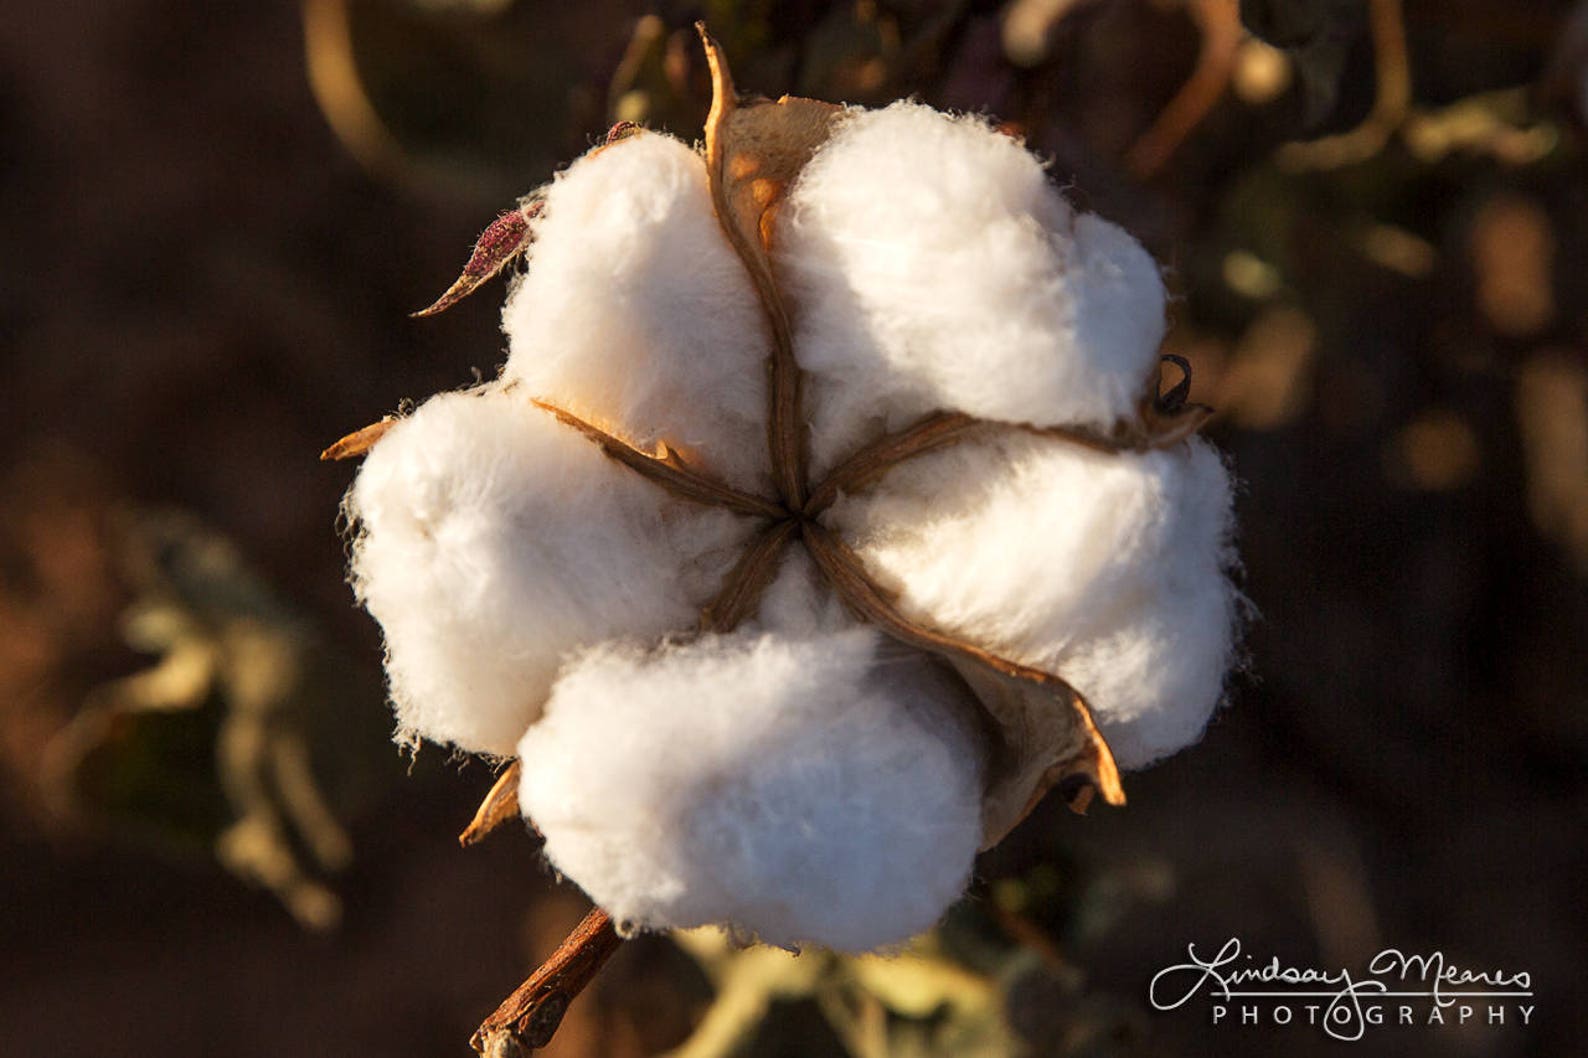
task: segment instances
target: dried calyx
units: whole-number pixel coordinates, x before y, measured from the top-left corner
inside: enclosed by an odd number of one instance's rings
[[[1140,767],[1196,739],[1219,697],[1232,639],[1227,476],[1215,453],[1190,437],[1209,413],[1188,401],[1189,369],[1165,392],[1155,371],[1164,295],[1151,259],[1119,228],[1069,209],[1022,146],[979,123],[908,103],[869,113],[804,99],[739,99],[717,45],[702,32],[715,88],[703,158],[661,135],[623,126],[554,183],[488,228],[459,281],[427,313],[453,305],[535,242],[532,266],[508,302],[512,355],[499,383],[433,399],[408,419],[382,421],[331,446],[327,459],[371,453],[348,502],[358,523],[354,585],[386,630],[393,695],[404,732],[515,760],[462,838],[469,845],[520,807],[545,833],[550,860],[636,929],[725,923],[786,946],[809,940],[855,951],[896,943],[932,922],[963,886],[975,849],[996,843],[1054,786],[1078,812],[1096,795],[1123,804],[1117,761]],[[598,909],[565,948],[484,1024],[473,1042],[485,1054],[538,1045],[615,942],[612,920]]]

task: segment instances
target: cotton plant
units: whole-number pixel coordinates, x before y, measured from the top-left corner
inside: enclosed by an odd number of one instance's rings
[[[1194,434],[1208,410],[1186,402],[1190,376],[1160,391],[1165,292],[1154,260],[1125,230],[1070,206],[1026,147],[983,121],[904,101],[873,111],[804,99],[740,99],[717,46],[703,33],[715,91],[703,149],[626,124],[487,229],[459,282],[433,309],[449,306],[519,256],[528,261],[503,310],[510,351],[499,377],[349,435],[328,456],[367,455],[347,498],[355,594],[381,625],[399,737],[511,762],[465,840],[518,812],[544,837],[546,859],[598,905],[580,929],[480,1030],[477,1049],[535,1044],[624,934],[718,924],[744,940],[854,952],[893,948],[932,925],[965,888],[977,852],[996,843],[1054,787],[1075,808],[1125,801],[1118,770],[1144,767],[1196,741],[1221,698],[1236,627],[1229,474],[1217,452]]]

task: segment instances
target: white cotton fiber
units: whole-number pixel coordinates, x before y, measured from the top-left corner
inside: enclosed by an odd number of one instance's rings
[[[614,430],[643,448],[663,440],[694,463],[747,490],[770,491],[765,423],[768,328],[747,274],[722,233],[713,211],[703,160],[687,146],[663,134],[641,133],[591,153],[560,174],[550,188],[530,252],[528,272],[512,289],[503,316],[511,351],[504,377],[519,380],[531,393]]]
[[[778,573],[762,594],[757,613],[751,624],[753,628],[798,638],[810,638],[847,629],[854,624],[854,619],[803,547],[792,547],[785,555]]]
[[[369,454],[346,500],[355,528],[351,574],[358,597],[385,630],[389,683],[402,738],[417,736],[476,752],[509,755],[526,728],[538,715],[565,653],[625,635],[653,639],[689,629],[732,561],[749,525],[732,514],[678,501],[604,455],[591,441],[531,404],[524,392],[495,388],[436,396],[390,429]]]
[[[1056,439],[1012,435],[932,454],[899,467],[870,491],[842,499],[831,516],[877,578],[898,591],[901,605],[912,616],[1030,665],[1060,674],[1087,698],[1122,767],[1142,767],[1196,740],[1219,700],[1233,647],[1236,595],[1226,574],[1232,563],[1230,482],[1215,449],[1200,440],[1157,452],[1109,454]]]
[[[792,306],[797,358],[808,371],[813,461],[821,469],[850,453],[860,442],[939,408],[1005,421],[1106,427],[1136,410],[1164,332],[1164,287],[1152,257],[1125,231],[1093,215],[1076,215],[1049,181],[1040,162],[1018,142],[976,118],[948,116],[918,104],[903,101],[880,111],[852,111],[800,176],[778,217],[773,253]]]
[[[1134,613],[1119,618],[1114,627],[1080,639],[1058,660],[1059,671],[1093,703],[1101,729],[1120,767],[1143,768],[1199,740],[1222,697],[1226,675],[1230,667],[1238,604],[1233,591],[1213,589],[1210,572],[1202,571],[1184,578],[1188,583],[1160,586],[1156,595]]]
[[[545,836],[548,859],[619,921],[639,930],[729,924],[782,947],[811,943],[854,952],[894,944],[930,927],[966,885],[980,837],[981,749],[968,722],[964,688],[922,657],[891,654],[873,629],[852,626],[847,631],[808,638],[740,633],[642,653],[604,648],[585,655],[564,672],[542,717],[521,741],[521,807]]]

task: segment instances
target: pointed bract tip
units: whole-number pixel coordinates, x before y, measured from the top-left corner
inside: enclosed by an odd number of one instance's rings
[[[713,113],[733,106],[735,92],[733,79],[720,45],[710,34],[703,21],[697,21],[695,26],[705,52],[713,86]],[[708,129],[712,122],[708,119]]]
[[[435,302],[425,308],[410,314],[411,318],[423,318],[439,314],[461,301],[498,273],[525,250],[533,238],[531,223],[542,211],[544,199],[537,198],[527,205],[502,213],[478,238],[460,276]]]
[[[344,436],[322,451],[319,456],[320,461],[338,461],[365,455],[399,419],[389,416]]]

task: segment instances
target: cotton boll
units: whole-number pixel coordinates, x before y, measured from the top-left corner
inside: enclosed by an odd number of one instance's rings
[[[592,442],[531,404],[522,391],[491,390],[438,395],[392,427],[369,454],[346,502],[357,527],[351,573],[357,596],[384,629],[390,689],[402,738],[417,736],[476,752],[509,755],[526,727],[537,717],[565,652],[625,635],[654,637],[689,629],[731,562],[748,526],[734,515],[681,502],[604,456]]]
[[[531,393],[603,425],[644,448],[664,440],[688,459],[744,489],[770,492],[765,420],[768,329],[751,282],[715,220],[702,158],[684,144],[660,133],[642,133],[591,153],[560,174],[549,190],[530,253],[528,274],[512,289],[503,315],[511,349],[505,377],[519,380]]]
[[[865,440],[939,407],[1005,421],[1106,427],[1135,410],[1164,332],[1164,287],[1152,257],[1123,230],[1095,216],[1074,214],[1027,149],[976,118],[951,116],[903,101],[880,111],[850,113],[800,176],[778,218],[773,250],[793,308],[796,356],[811,375],[812,452],[819,470],[846,455]]]
[[[964,888],[980,836],[981,748],[966,720],[965,690],[932,661],[886,652],[876,631],[853,625],[846,631],[804,639],[747,633],[709,638],[647,654],[601,648],[565,669],[542,718],[521,741],[521,808],[545,836],[549,860],[619,921],[647,930],[730,924],[784,947],[810,942],[852,952],[896,943],[930,927]]]
[[[830,516],[873,574],[899,592],[900,604],[911,616],[1022,662],[1061,675],[1086,697],[1123,767],[1142,766],[1194,740],[1219,700],[1232,649],[1236,598],[1225,572],[1232,565],[1230,484],[1216,450],[1198,439],[1172,449],[1140,453],[1101,453],[1057,439],[1012,435],[927,456],[898,467],[870,491],[842,499]]]

